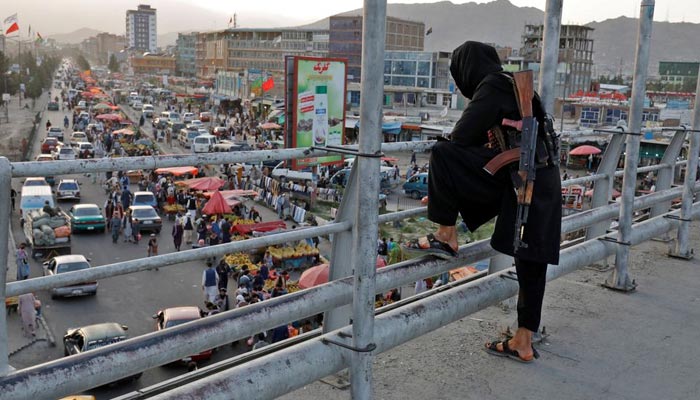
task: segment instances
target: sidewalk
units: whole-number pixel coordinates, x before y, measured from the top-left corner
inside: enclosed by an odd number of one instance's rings
[[[491,356],[481,350],[484,343],[497,338],[500,330],[514,322],[516,312],[505,313],[500,307],[491,307],[375,357],[373,369],[375,399],[495,399],[626,399],[645,400],[698,398],[698,351],[694,345],[700,325],[700,260],[685,261],[666,257],[668,244],[650,241],[632,248],[629,268],[631,277],[639,283],[637,292],[626,294],[607,290],[600,286],[610,273],[589,269],[583,269],[547,284],[542,324],[550,335],[545,342],[536,346],[541,355],[540,359],[529,365]],[[287,395],[282,399],[350,399],[350,390],[338,390],[318,381]],[[691,227],[691,248],[700,245],[700,224],[696,220]]]

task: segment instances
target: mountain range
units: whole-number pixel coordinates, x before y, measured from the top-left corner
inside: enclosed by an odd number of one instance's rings
[[[424,22],[426,29],[432,28],[432,32],[425,39],[425,51],[451,51],[466,40],[476,40],[516,48],[521,47],[521,38],[525,24],[542,24],[544,19],[544,12],[534,7],[517,7],[508,0],[498,0],[482,4],[473,3],[455,4],[448,1],[435,3],[401,4],[388,4],[387,11],[388,16]],[[594,74],[599,75],[631,74],[633,69],[638,23],[638,19],[620,17],[599,22],[585,24],[595,30],[589,33],[594,42],[594,60],[596,68]],[[700,55],[700,24],[685,23],[654,22],[652,30],[652,41],[650,54],[649,75],[657,74],[659,61],[699,61]],[[93,29],[83,28],[70,33],[49,36],[60,42],[77,43],[100,32]],[[173,44],[177,36],[176,31],[158,35],[158,44],[162,47]],[[328,29],[330,19],[326,18],[302,27],[308,28]],[[358,8],[340,15],[358,15],[363,11]]]

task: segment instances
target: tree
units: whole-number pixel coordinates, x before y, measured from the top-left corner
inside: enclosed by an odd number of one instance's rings
[[[78,66],[82,71],[86,71],[91,69],[90,63],[88,61],[81,53],[79,56],[78,54],[76,61],[78,65]]]
[[[120,69],[119,64],[114,54],[111,54],[109,60],[108,67],[111,72],[119,72]]]

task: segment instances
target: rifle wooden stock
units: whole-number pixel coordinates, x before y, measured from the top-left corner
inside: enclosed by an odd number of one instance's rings
[[[501,169],[506,166],[514,162],[519,161],[520,157],[520,148],[515,148],[500,153],[496,156],[491,159],[483,168],[486,172],[493,176]]]
[[[533,79],[533,74],[531,70],[524,71],[519,71],[512,74],[517,88],[517,92],[518,102],[522,119],[533,116],[532,105],[532,99],[534,94]]]

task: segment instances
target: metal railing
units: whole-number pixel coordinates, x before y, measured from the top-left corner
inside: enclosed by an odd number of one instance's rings
[[[13,372],[8,365],[5,314],[0,315],[0,399],[34,399],[55,398],[105,384],[163,364],[325,311],[324,335],[164,393],[156,398],[230,398],[232,392],[241,398],[269,398],[283,394],[345,368],[351,368],[353,398],[371,399],[371,359],[375,355],[516,294],[518,287],[512,267],[374,317],[374,294],[498,254],[484,240],[460,247],[459,257],[448,260],[425,257],[393,265],[374,273],[377,224],[423,214],[425,207],[378,216],[374,189],[378,189],[378,161],[362,156],[353,168],[349,185],[335,221],[324,226],[98,267],[81,274],[69,273],[8,284],[0,276],[0,297],[95,279],[100,279],[318,235],[333,234],[330,283],[227,312],[76,355]],[[691,133],[691,155],[700,151],[700,110],[697,105],[694,130],[678,130],[660,165],[638,168],[635,162],[626,164],[625,172],[616,171],[626,133],[613,134],[596,174],[567,181],[563,184],[594,182],[593,209],[562,219],[562,232],[587,228],[586,240],[562,251],[559,265],[548,268],[549,281],[617,253],[616,274],[627,282],[626,255],[620,251],[678,228],[677,247],[681,257],[688,251],[687,231],[690,220],[700,215],[700,203],[692,203],[700,187],[696,181],[697,157],[689,157],[684,187],[671,189],[671,177],[680,143]],[[0,186],[9,187],[11,177],[18,177],[194,165],[277,160],[325,155],[329,152],[316,149],[288,149],[251,152],[12,164],[0,157]],[[364,142],[363,136],[379,136],[376,111],[369,101],[362,111],[363,125],[360,146],[346,146],[369,156],[380,149],[376,138]],[[8,191],[0,191],[0,264],[7,263],[10,202]],[[384,1],[365,0],[365,32],[381,33],[386,5]],[[657,192],[636,198],[629,195],[640,172],[658,171]],[[609,204],[612,184],[617,174],[625,174],[623,204]],[[382,144],[382,151],[397,151],[429,148],[433,142]],[[649,220],[632,225],[630,215],[634,210],[653,207]],[[362,65],[377,57],[379,46],[369,46]],[[606,233],[611,220],[621,215],[619,232]],[[669,212],[670,201],[681,196],[682,210]],[[642,19],[647,18],[654,1],[643,0]],[[557,44],[545,43],[545,51],[556,51]],[[362,78],[363,84],[371,85],[373,76]],[[548,0],[547,10],[557,10],[549,5],[560,0]],[[367,93],[382,86],[363,91],[363,102]],[[561,6],[554,18],[560,21]]]

